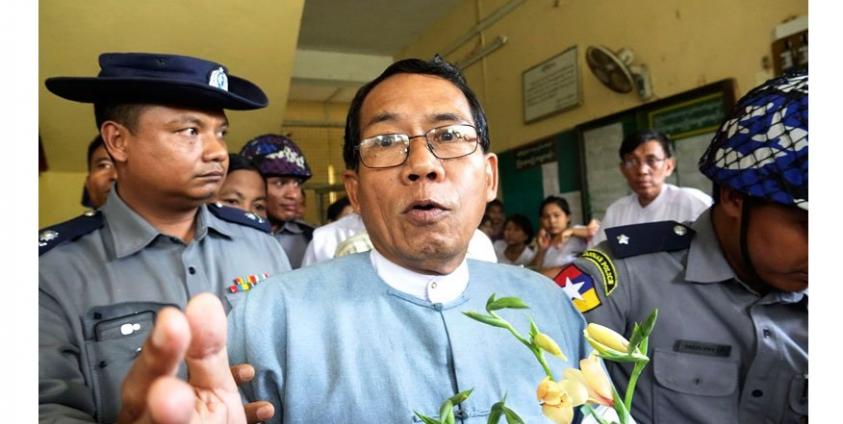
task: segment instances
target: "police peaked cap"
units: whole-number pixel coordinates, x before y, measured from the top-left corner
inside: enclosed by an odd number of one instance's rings
[[[226,67],[217,63],[193,57],[167,54],[133,53],[104,53],[99,56],[100,73],[95,77],[58,77],[48,78],[45,83],[48,90],[65,99],[88,103],[137,103],[170,104],[212,109],[219,108],[237,110],[259,109],[267,106],[268,100],[263,91],[256,85],[244,79],[229,74]]]

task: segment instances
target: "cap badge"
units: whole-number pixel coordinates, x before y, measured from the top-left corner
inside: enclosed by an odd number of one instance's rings
[[[228,91],[228,78],[223,67],[220,67],[210,72],[209,85],[213,87]]]

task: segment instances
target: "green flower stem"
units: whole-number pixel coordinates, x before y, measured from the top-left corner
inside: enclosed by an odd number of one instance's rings
[[[525,338],[507,321],[491,310],[490,314],[501,321],[509,332],[532,352],[544,370],[546,374],[550,379],[555,381],[555,378],[548,364],[547,363],[541,350],[530,341]]]
[[[635,362],[633,370],[631,374],[629,382],[627,386],[625,395],[624,400],[624,404],[627,411],[631,411],[631,406],[635,388],[637,384],[637,381],[640,375],[647,364],[644,360],[639,362]]]
[[[598,415],[595,409],[591,407],[588,403],[581,405],[581,408],[584,412],[586,414],[591,414],[599,424],[608,424],[608,422]]]

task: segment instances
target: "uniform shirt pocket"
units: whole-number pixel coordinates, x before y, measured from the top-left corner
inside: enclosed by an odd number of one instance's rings
[[[653,370],[656,383],[654,387],[654,416],[657,423],[695,422],[708,423],[715,422],[722,423],[737,422],[738,397],[737,390],[739,374],[738,362],[734,359],[714,357],[656,349],[653,356]]]
[[[784,421],[796,423],[801,422],[801,418],[808,416],[808,378],[800,375],[793,378],[791,381],[789,389],[789,402],[792,418]]]

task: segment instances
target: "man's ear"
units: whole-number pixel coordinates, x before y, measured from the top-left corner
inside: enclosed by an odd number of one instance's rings
[[[485,156],[485,165],[486,187],[487,192],[486,197],[487,202],[493,200],[497,197],[498,185],[498,157],[493,153],[487,153]]]
[[[356,171],[347,169],[343,173],[343,181],[347,195],[354,211],[359,214],[360,213],[358,197],[359,177]]]
[[[718,204],[720,208],[724,213],[727,216],[732,219],[739,220],[741,217],[744,198],[743,194],[725,185],[721,185],[720,190]]]
[[[100,128],[100,133],[106,149],[113,160],[117,162],[123,163],[127,161],[128,157],[128,139],[127,135],[129,134],[128,128],[114,121],[105,121]]]
[[[673,157],[665,159],[665,165],[664,163],[665,168],[664,173],[665,171],[665,177],[669,177],[675,169],[676,165],[676,159]]]

